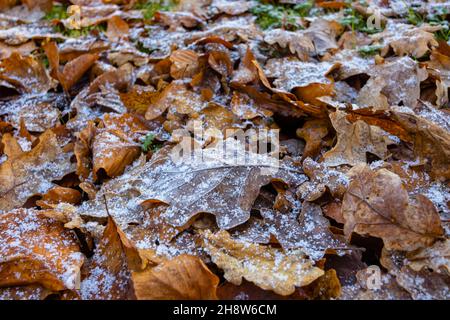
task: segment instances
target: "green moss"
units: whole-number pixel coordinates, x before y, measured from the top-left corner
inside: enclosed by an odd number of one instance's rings
[[[369,28],[367,25],[367,21],[365,17],[358,12],[352,8],[346,8],[343,10],[344,16],[344,17],[339,20],[339,24],[340,23],[344,26],[349,28],[353,31],[358,31],[370,34],[377,33],[382,31],[381,29],[373,28]]]
[[[141,147],[143,152],[146,153],[150,151],[154,152],[160,149],[162,145],[159,143],[155,141],[155,135],[152,133],[148,133],[144,139],[143,139]]]
[[[409,23],[414,25],[419,26],[425,23],[429,24],[433,26],[441,26],[442,29],[434,33],[436,39],[440,40],[449,41],[450,39],[450,29],[449,22],[447,19],[448,12],[447,8],[443,7],[436,7],[433,12],[428,13],[427,15],[423,15],[413,8],[409,8],[408,13],[406,18]]]
[[[369,45],[367,46],[363,46],[359,48],[358,49],[359,54],[365,57],[372,56],[373,56],[379,53],[383,46],[379,45]]]
[[[67,29],[63,26],[61,25],[55,26],[56,31],[68,37],[76,38],[89,35],[90,33],[94,31],[98,31],[99,33],[104,32],[106,32],[106,26],[105,22],[100,24],[91,26],[78,29]]]
[[[256,16],[256,22],[262,29],[279,28],[284,28],[290,30],[297,30],[303,28],[297,22],[300,17],[305,17],[309,15],[313,6],[313,1],[307,1],[307,2],[295,5],[288,5],[264,3],[259,3],[251,8],[251,13]]]
[[[68,18],[67,10],[67,6],[65,5],[53,5],[53,6],[49,12],[48,11],[44,17],[45,20],[50,20],[48,21],[55,20],[62,20]]]
[[[153,18],[154,14],[158,11],[170,11],[177,3],[177,1],[171,0],[172,1],[156,0],[147,0],[149,1],[140,2],[135,5],[134,9],[138,10],[142,10],[144,18],[144,19],[149,20]]]

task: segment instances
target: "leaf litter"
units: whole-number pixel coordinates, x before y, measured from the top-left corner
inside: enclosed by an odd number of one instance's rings
[[[450,163],[449,72],[450,68],[449,17],[445,4],[416,1],[420,5],[409,9],[394,1],[243,1],[126,1],[87,1],[6,1],[0,3],[0,247],[0,299],[281,299],[449,299]],[[249,133],[277,132],[280,147],[263,154],[251,148],[250,137],[238,140],[239,129]],[[375,290],[367,284],[374,265],[380,269],[380,286]],[[194,151],[179,162],[172,156],[189,145]],[[379,12],[379,25],[372,27],[370,13]]]

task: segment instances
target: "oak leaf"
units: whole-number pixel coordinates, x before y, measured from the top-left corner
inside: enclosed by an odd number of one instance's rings
[[[345,221],[344,231],[347,236],[354,232],[364,235],[370,235],[382,238],[385,246],[389,250],[399,250],[410,251],[431,245],[438,239],[443,236],[443,230],[441,226],[440,217],[431,201],[419,194],[411,200],[399,176],[385,169],[374,171],[364,165],[360,165],[350,170],[351,181],[342,203],[342,210]]]
[[[230,282],[236,285],[240,285],[243,278],[254,283],[259,287],[265,290],[272,290],[278,294],[283,295],[290,295],[295,291],[295,287],[301,287],[309,284],[324,274],[324,271],[314,266],[312,261],[308,260],[301,250],[294,250],[286,252],[276,249],[246,242],[239,242],[232,239],[228,232],[223,230],[214,234],[207,230],[202,234],[203,238],[203,246],[211,257],[212,261],[225,272],[224,277]]]
[[[132,275],[134,289],[137,299],[144,300],[217,300],[216,292],[219,282],[219,278],[213,273],[208,268],[199,258],[189,255],[184,254],[163,262],[155,267],[139,272],[133,272]]]
[[[170,205],[164,215],[168,222],[177,227],[183,226],[192,218],[200,212],[208,212],[215,215],[219,227],[223,229],[229,229],[243,223],[249,219],[252,206],[254,201],[258,195],[260,188],[274,180],[282,181],[293,186],[298,185],[306,179],[299,168],[288,159],[281,161],[278,168],[273,167],[275,159],[269,156],[245,151],[240,143],[231,138],[210,148],[194,151],[192,160],[188,161],[174,162],[172,156],[181,150],[181,144],[174,151],[165,148],[156,153],[152,160],[141,166],[137,166],[118,177],[103,185],[97,196],[96,200],[86,202],[78,208],[80,214],[88,216],[105,216],[102,196],[106,193],[114,205],[109,208],[110,214],[120,223],[124,221],[132,222],[143,213],[139,203],[148,200],[157,200]],[[223,154],[225,143],[227,147],[227,153]],[[197,192],[192,193],[193,187]]]
[[[338,166],[344,164],[354,165],[366,162],[366,153],[369,152],[383,159],[387,157],[388,153],[387,145],[391,143],[387,133],[382,130],[378,127],[369,125],[363,121],[359,120],[353,123],[347,120],[347,114],[343,111],[338,110],[330,115],[330,119],[334,128],[337,132],[337,142],[333,149],[327,152],[323,155],[324,163],[329,166]]]
[[[39,143],[29,151],[22,154],[13,159],[9,159],[0,165],[0,176],[2,183],[0,186],[0,210],[9,210],[23,205],[29,197],[36,195],[45,193],[55,185],[51,181],[63,178],[67,174],[74,171],[73,164],[70,162],[71,152],[64,152],[57,139],[57,135],[50,130],[48,130],[39,137]]]
[[[1,214],[0,227],[0,239],[2,243],[0,250],[1,255],[0,266],[0,287],[35,284],[39,284],[48,289],[58,291],[68,289],[76,289],[80,275],[80,268],[84,262],[84,256],[79,250],[77,241],[72,231],[65,229],[61,223],[43,216],[39,211],[31,209],[19,209]]]
[[[1,70],[0,75],[0,79],[10,83],[15,89],[21,93],[44,93],[55,87],[54,83],[47,73],[43,65],[31,56],[23,57],[17,52],[13,52],[10,57],[1,61],[0,66]]]

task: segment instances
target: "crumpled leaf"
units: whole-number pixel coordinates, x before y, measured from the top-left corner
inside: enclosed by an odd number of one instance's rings
[[[207,268],[208,267],[197,257],[184,254],[163,262],[154,268],[150,268],[141,272],[133,272],[132,277],[136,298],[142,300],[213,300],[217,299],[216,292],[219,282],[219,278]]]
[[[85,266],[86,276],[82,280],[80,286],[81,299],[103,299],[114,300],[125,299],[132,295],[132,287],[130,275],[130,271],[128,266],[126,253],[123,248],[122,241],[119,235],[117,227],[113,219],[109,216],[108,222],[99,243],[94,252],[93,256]]]
[[[334,198],[337,198],[341,199],[346,191],[349,183],[348,177],[342,172],[327,167],[327,165],[323,163],[318,163],[308,157],[303,162],[302,166],[305,173],[311,179],[300,186],[297,192],[303,198],[308,201],[314,201],[318,199],[328,190]]]
[[[243,278],[254,283],[259,287],[265,290],[272,290],[276,293],[282,295],[288,295],[293,293],[296,287],[306,286],[324,274],[324,271],[314,266],[312,262],[305,257],[301,250],[293,250],[285,253],[280,250],[246,242],[239,242],[232,239],[228,232],[222,230],[214,234],[208,230],[202,233],[203,239],[202,245],[211,257],[212,261],[220,268],[224,270],[224,277],[230,282],[236,285],[240,285]]]
[[[0,225],[0,238],[2,245],[0,249],[1,256],[0,265],[0,287],[35,284],[39,284],[50,290],[58,291],[68,289],[76,289],[79,284],[80,268],[84,261],[84,255],[80,252],[76,238],[72,232],[64,228],[62,224],[52,219],[46,218],[39,211],[32,209],[19,209],[1,214]]]
[[[387,145],[392,144],[388,134],[376,126],[372,126],[361,120],[352,123],[347,120],[347,114],[343,111],[338,110],[330,115],[330,119],[337,133],[337,142],[333,149],[323,154],[324,162],[327,166],[338,166],[344,164],[355,165],[366,162],[366,153],[369,152],[377,156],[382,159],[386,158],[388,154]]]
[[[0,210],[10,210],[24,204],[28,198],[34,195],[45,193],[54,186],[53,180],[61,179],[64,175],[74,171],[74,167],[69,160],[73,153],[64,151],[60,146],[57,139],[57,135],[50,130],[48,130],[39,137],[39,143],[32,149],[13,159],[9,159],[0,165],[0,176],[2,183],[0,186]]]
[[[0,79],[10,83],[15,89],[21,93],[37,93],[46,92],[54,87],[54,84],[41,63],[30,56],[23,57],[17,52],[13,52],[9,58],[5,59],[0,62]]]
[[[365,85],[370,86],[366,89],[377,92],[380,91],[387,99],[388,105],[398,105],[402,102],[406,107],[415,108],[420,97],[420,83],[426,79],[428,75],[425,69],[420,68],[415,61],[408,57],[402,57],[404,58],[395,59],[390,61],[386,60],[384,64],[377,65],[370,69],[366,72],[375,80]],[[378,80],[379,77],[383,80]],[[383,89],[379,90],[380,86]],[[382,97],[377,100],[382,99]]]
[[[299,59],[305,62],[314,51],[314,45],[310,38],[304,34],[297,32],[293,32],[281,29],[274,29],[266,32],[264,36],[264,41],[270,45],[277,44],[282,48],[289,48],[290,52],[297,55]]]
[[[412,137],[414,145],[414,152],[419,158],[425,160],[428,164],[429,168],[434,178],[444,180],[450,178],[450,133],[434,123],[412,114],[399,112],[393,112],[392,116],[394,120],[398,122],[400,126],[408,132]]]
[[[403,186],[399,176],[385,169],[372,170],[365,165],[360,165],[350,170],[351,181],[342,203],[342,210],[345,221],[344,231],[347,236],[354,232],[364,235],[370,235],[382,238],[385,246],[389,250],[399,250],[410,251],[431,245],[438,239],[443,236],[440,217],[431,201],[421,194],[410,200],[406,190]]]
[[[441,26],[432,26],[425,24],[418,27],[406,24],[389,22],[383,32],[373,35],[372,38],[376,41],[380,41],[382,40],[385,46],[381,53],[384,57],[388,52],[390,46],[398,56],[411,55],[417,58],[420,58],[432,48],[438,46],[438,43],[434,37],[433,32],[441,29]]]

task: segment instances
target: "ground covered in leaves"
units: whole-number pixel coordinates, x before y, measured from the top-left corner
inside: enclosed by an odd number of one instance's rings
[[[450,123],[448,90],[450,85],[449,4],[439,1],[368,0],[364,1],[250,1],[204,0],[155,1],[111,0],[32,1],[0,0],[0,299],[450,299],[449,235]],[[280,129],[279,170],[267,173],[273,155],[235,149],[234,156],[247,161],[234,163],[218,152],[228,140],[194,134],[197,127],[219,131]],[[180,145],[183,135],[202,152],[202,161],[177,163],[168,155]]]

